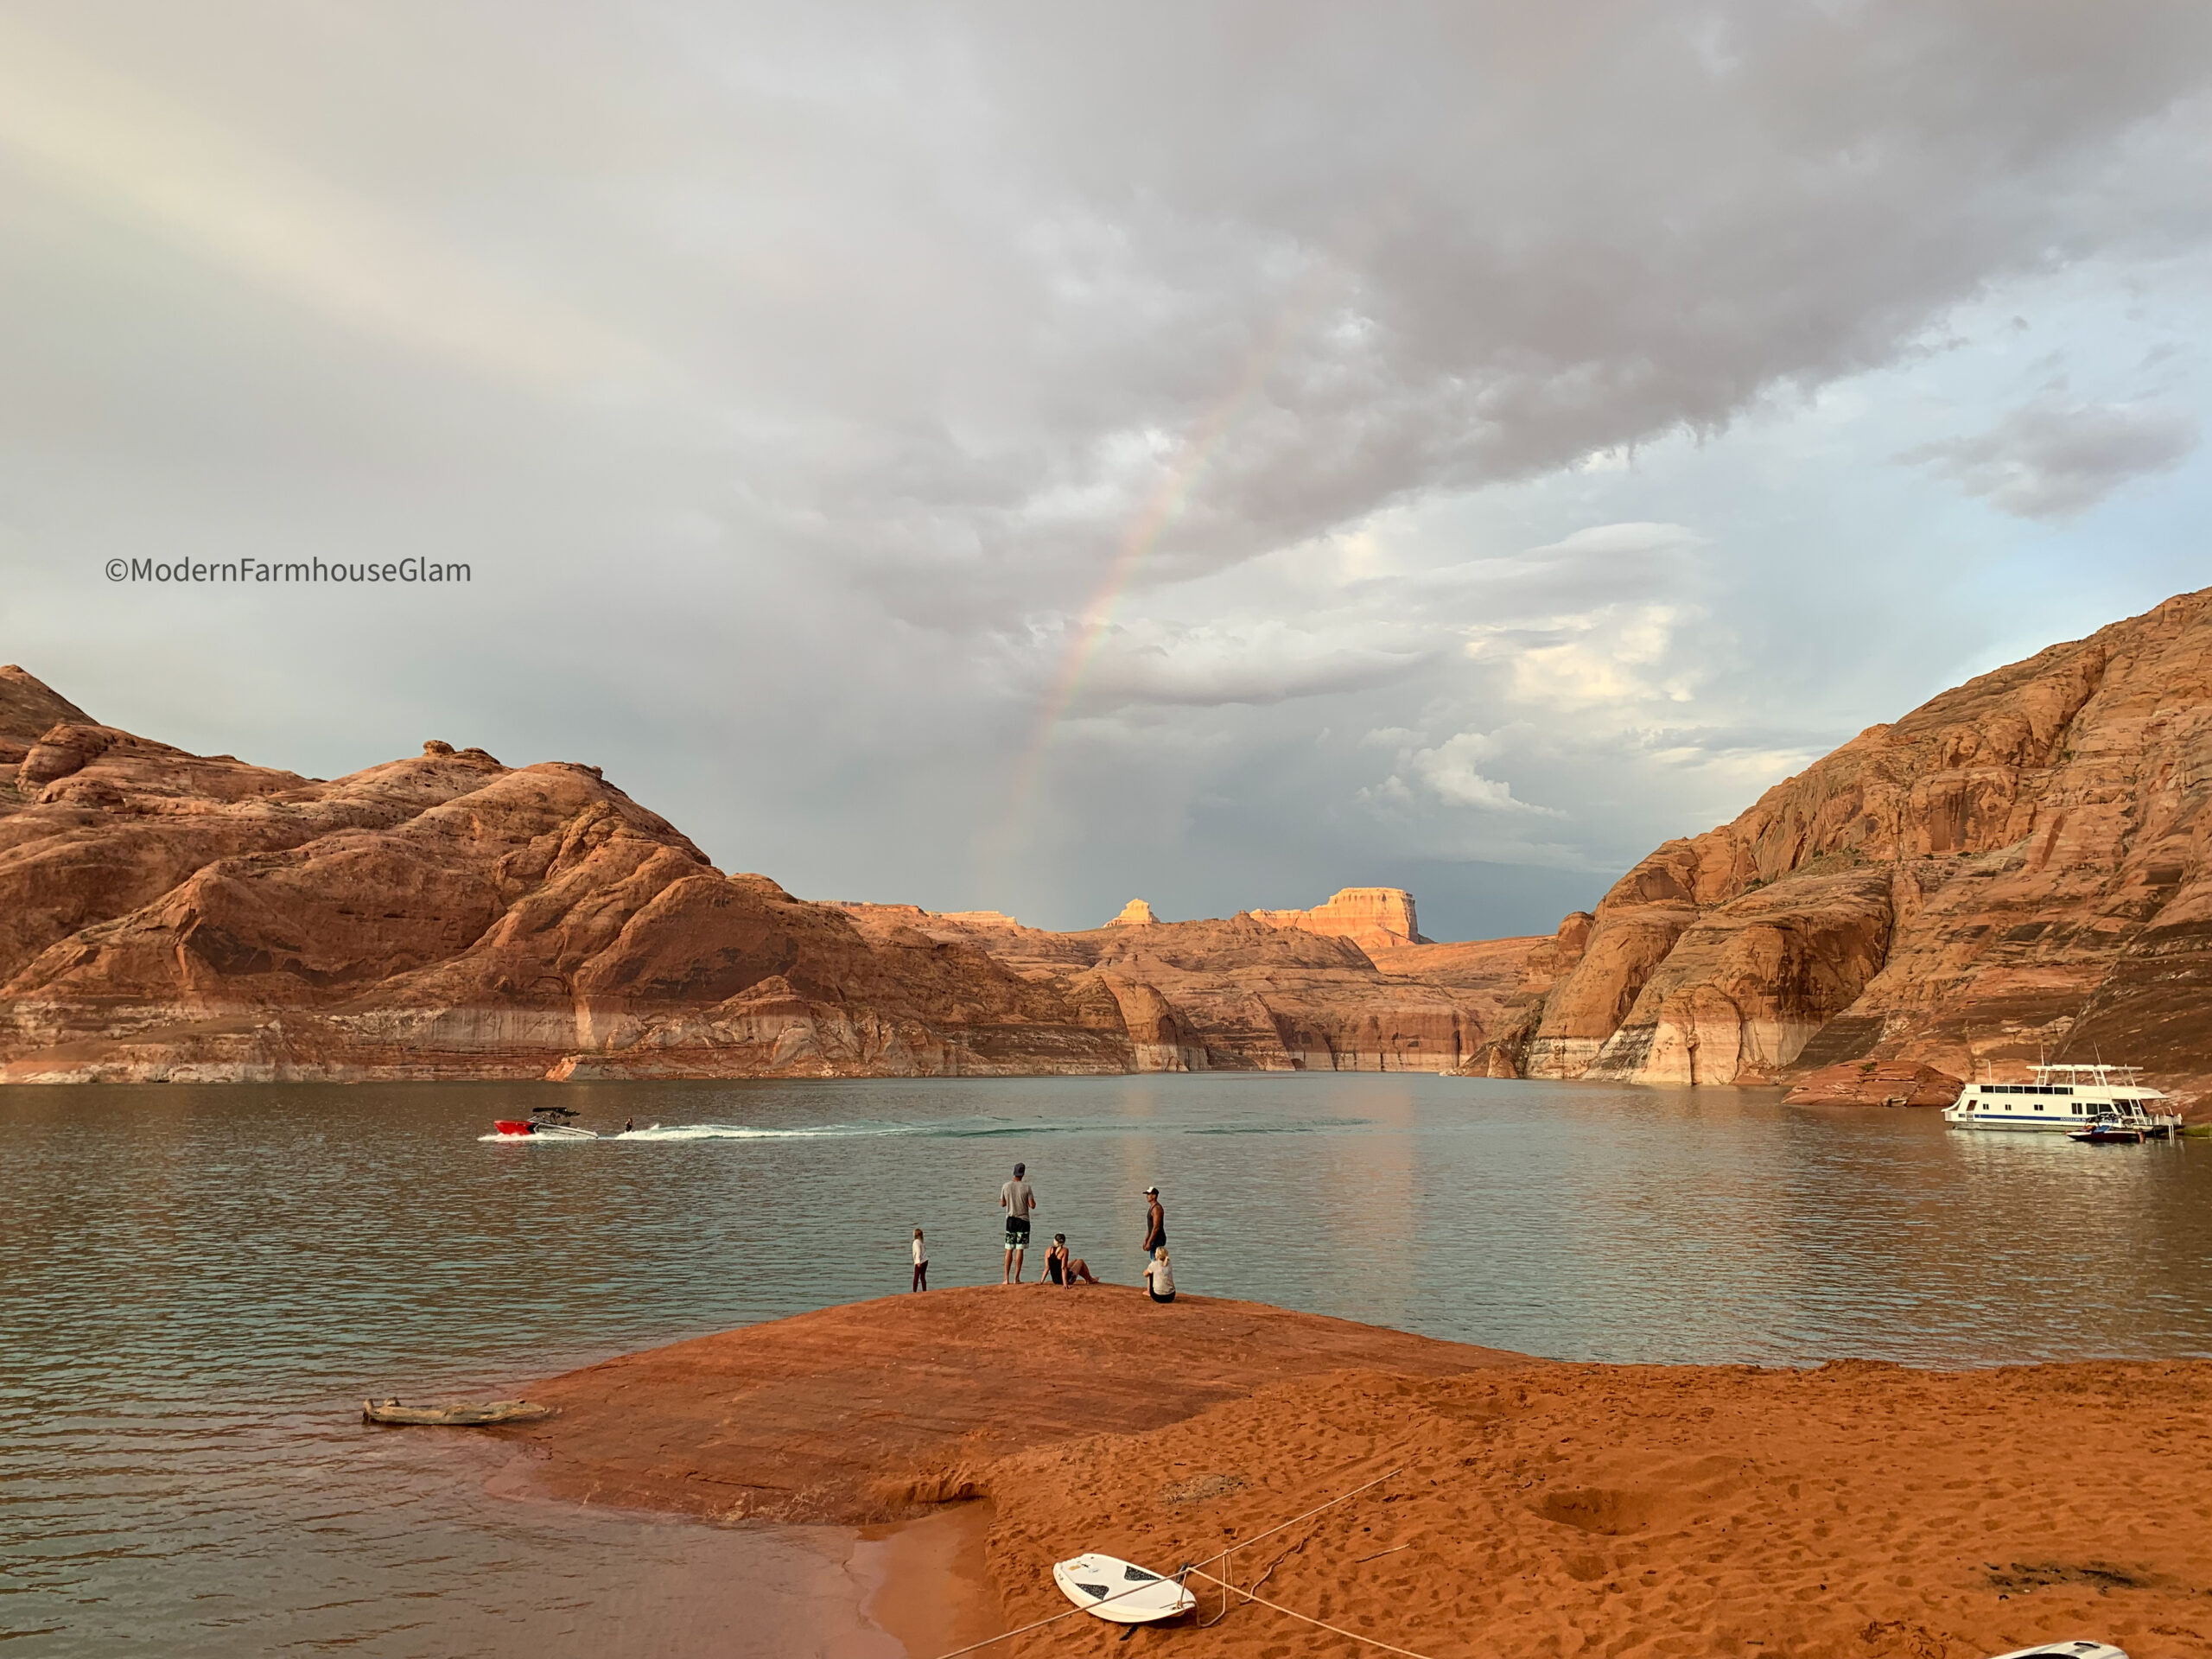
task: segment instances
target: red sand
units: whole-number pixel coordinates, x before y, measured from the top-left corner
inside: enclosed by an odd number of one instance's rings
[[[872,1615],[918,1659],[1068,1608],[1049,1578],[1053,1560],[1098,1548],[1172,1572],[1393,1468],[1388,1483],[1211,1569],[1288,1607],[1438,1659],[1967,1659],[2077,1635],[2119,1642],[2137,1659],[2212,1653],[2212,1364],[2097,1363],[1944,1374],[1853,1362],[1804,1371],[1558,1365],[1245,1304],[1191,1298],[1160,1309],[1125,1288],[1064,1293],[988,1287],[842,1307],[612,1362],[533,1390],[566,1414],[500,1437],[527,1444],[528,1490],[700,1515],[849,1520],[917,1510],[932,1497],[989,1497],[861,1543],[848,1568],[872,1589]],[[1219,1624],[1116,1629],[1080,1613],[987,1654],[1115,1656],[1166,1650],[1263,1659],[1373,1651],[1233,1598]],[[1202,1585],[1205,1618],[1224,1612],[1220,1591]]]
[[[1032,1287],[958,1288],[836,1307],[611,1360],[533,1387],[530,1397],[562,1408],[554,1421],[501,1432],[530,1452],[501,1485],[510,1491],[728,1520],[751,1518],[856,1524],[913,1516],[944,1501],[982,1493],[988,1465],[1007,1454],[1061,1440],[1155,1427],[1286,1379],[1358,1368],[1436,1376],[1483,1365],[1531,1363],[1522,1357],[1248,1303],[1187,1296],[1163,1306],[1130,1288],[1106,1286],[1066,1289]]]

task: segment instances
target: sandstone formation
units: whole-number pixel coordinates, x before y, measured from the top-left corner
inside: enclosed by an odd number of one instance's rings
[[[1414,896],[1402,888],[1362,887],[1342,889],[1323,905],[1310,910],[1262,910],[1250,912],[1255,918],[1275,927],[1293,928],[1352,940],[1371,954],[1407,945],[1429,944],[1417,931]]]
[[[1801,1076],[1785,1099],[1785,1104],[1810,1104],[1947,1107],[1957,1098],[1962,1080],[1929,1066],[1908,1062],[1862,1060],[1830,1065]]]
[[[2126,1061],[2188,1096],[2212,1084],[2212,590],[2203,590],[1978,678],[1854,741],[1769,791],[1731,824],[1659,848],[1615,885],[1592,917],[1572,917],[1531,969],[1484,1064],[1534,1077],[1667,1083],[1767,1082],[1854,1061],[1923,1063],[1954,1077],[2037,1058]]]
[[[91,724],[89,716],[19,667],[12,664],[0,667],[0,790],[13,791],[15,781],[11,772],[26,759],[41,735],[55,726],[67,723]]]
[[[19,669],[0,670],[0,1079],[932,1074],[1256,1069],[1408,1069],[1655,1084],[1802,1083],[1812,1099],[1923,1102],[1980,1068],[2050,1058],[2133,1063],[2186,1102],[2212,1090],[2212,589],[1984,676],[1847,743],[1718,830],[1662,846],[1549,938],[1433,944],[1418,932],[1412,895],[1394,888],[1347,888],[1319,907],[1165,925],[1139,899],[1104,928],[1061,935],[994,912],[799,901],[762,875],[721,874],[683,836],[585,766],[506,767],[482,751],[432,741],[420,755],[327,782],[182,751],[99,723]]]
[[[992,911],[934,915],[912,906],[807,904],[760,874],[723,874],[681,833],[584,765],[505,766],[484,751],[431,740],[418,756],[327,781],[184,752],[99,723],[17,668],[0,673],[0,1078],[14,1081],[1039,1073],[1257,1068],[1452,1069],[1483,1049],[1510,976],[1387,974],[1349,939],[1252,920],[1161,925],[1145,914],[1087,934],[1051,935]]]
[[[1078,975],[1104,988],[1116,1001],[1139,1071],[1191,1071],[1217,1069],[1456,1071],[1484,1052],[1533,942],[1518,938],[1455,946],[1426,944],[1370,953],[1340,935],[1266,923],[1248,913],[1225,919],[1134,925],[1121,919],[1090,932],[1054,933],[1007,921],[981,923],[974,913],[933,915],[906,906],[845,906],[864,931],[909,926],[946,943],[967,943],[1026,977]]]

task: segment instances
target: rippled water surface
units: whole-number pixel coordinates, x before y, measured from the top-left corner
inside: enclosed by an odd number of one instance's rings
[[[728,1584],[739,1566],[763,1580],[754,1603],[804,1612],[838,1581],[838,1563],[809,1541],[499,1503],[481,1496],[486,1453],[467,1436],[365,1429],[360,1398],[495,1390],[610,1353],[906,1287],[910,1229],[927,1228],[937,1286],[997,1279],[997,1188],[1017,1158],[1031,1165],[1040,1236],[1060,1230],[1106,1278],[1133,1281],[1144,1185],[1166,1190],[1179,1284],[1541,1354],[1592,1359],[1799,1362],[1850,1354],[1945,1365],[2086,1356],[2212,1357],[2212,1141],[2092,1149],[2055,1138],[1948,1132],[1933,1113],[1791,1109],[1761,1091],[1660,1091],[1389,1075],[744,1084],[4,1090],[0,1108],[0,1653],[529,1655],[770,1651],[758,1608],[734,1625]],[[478,1137],[537,1100],[569,1103],[601,1128],[634,1117],[641,1133],[596,1143],[491,1144]]]

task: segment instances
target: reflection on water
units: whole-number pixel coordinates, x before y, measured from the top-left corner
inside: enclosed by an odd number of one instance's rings
[[[361,1396],[482,1391],[626,1349],[905,1287],[911,1228],[928,1228],[934,1284],[986,1283],[999,1274],[997,1189],[1016,1158],[1030,1164],[1042,1236],[1061,1230],[1105,1277],[1135,1281],[1146,1184],[1164,1187],[1179,1284],[1539,1353],[1592,1359],[1805,1361],[1847,1353],[1939,1364],[2095,1355],[2212,1356],[2212,1143],[2091,1149],[2054,1137],[1948,1132],[1932,1113],[1786,1109],[1762,1091],[1662,1091],[1389,1075],[740,1084],[0,1090],[0,1629],[9,1655],[355,1650],[370,1655],[802,1651],[717,1600],[741,1559],[801,1612],[841,1583],[820,1542],[557,1513],[484,1499],[478,1442],[359,1427]],[[485,1144],[491,1122],[548,1098],[578,1109],[588,1127],[659,1126],[598,1142]]]

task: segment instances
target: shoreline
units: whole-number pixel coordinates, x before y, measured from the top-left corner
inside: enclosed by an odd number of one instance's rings
[[[2092,1634],[2145,1657],[2212,1642],[2212,1361],[2088,1361],[1945,1372],[1846,1360],[1809,1370],[1554,1363],[1240,1302],[1189,1297],[1156,1309],[1124,1287],[1028,1298],[988,1286],[853,1304],[605,1362],[534,1388],[564,1415],[499,1436],[518,1454],[494,1484],[511,1496],[548,1497],[723,1522],[753,1518],[858,1527],[844,1564],[862,1618],[920,1659],[1065,1610],[1050,1562],[1095,1548],[1172,1573],[1395,1468],[1389,1481],[1218,1571],[1291,1608],[1440,1659],[1484,1651],[1723,1654],[1743,1659],[1969,1659],[2042,1641]],[[1317,1634],[1279,1613],[1233,1600],[1208,1650],[1257,1656]],[[1052,1651],[1119,1655],[1120,1631],[1082,1617],[1054,1626]]]

